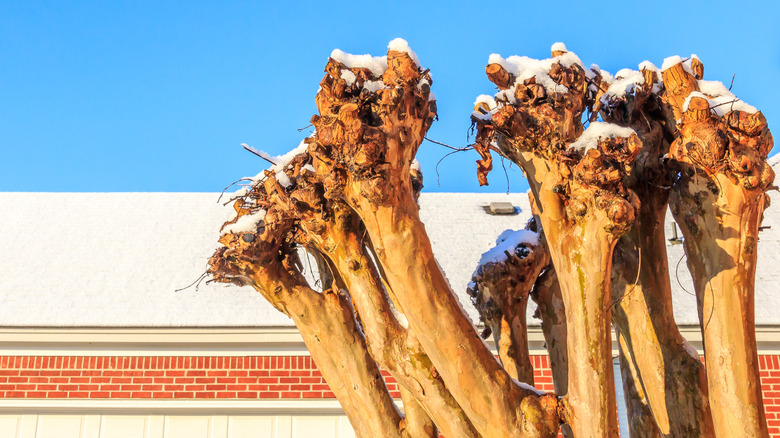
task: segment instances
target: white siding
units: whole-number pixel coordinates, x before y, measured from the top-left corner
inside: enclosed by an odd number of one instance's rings
[[[355,435],[346,417],[342,415],[138,415],[118,415],[50,414],[30,415],[18,414],[16,415],[0,415],[0,437],[7,438],[312,438],[354,438]]]

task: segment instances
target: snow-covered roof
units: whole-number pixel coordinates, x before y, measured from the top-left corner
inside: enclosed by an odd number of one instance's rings
[[[252,288],[212,284],[175,292],[196,280],[205,270],[207,261],[217,245],[219,227],[233,211],[216,202],[219,195],[210,193],[0,193],[0,322],[0,326],[99,327],[167,327],[292,326],[291,320],[268,305]],[[481,254],[493,246],[498,235],[507,228],[522,229],[530,215],[527,196],[523,194],[425,193],[420,198],[421,213],[438,259],[469,315],[477,321],[477,315],[464,291]],[[780,217],[777,213],[780,195],[772,191],[774,205],[767,211],[763,225],[772,227],[760,233],[758,272],[756,282],[756,320],[759,325],[780,325],[780,293],[776,286],[780,281]],[[674,297],[675,314],[679,324],[697,324],[694,291],[683,259],[676,275],[675,269],[683,254],[682,245],[668,245]],[[507,201],[520,208],[518,215],[494,216],[486,213],[484,207],[494,201]],[[671,235],[671,223],[667,222],[667,237]]]

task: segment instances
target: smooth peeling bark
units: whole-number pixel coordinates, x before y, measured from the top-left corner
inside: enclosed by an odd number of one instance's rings
[[[637,85],[632,93],[604,100],[601,114],[605,121],[633,128],[644,144],[624,183],[640,198],[640,207],[633,228],[617,242],[613,260],[612,274],[614,307],[612,318],[618,334],[622,376],[632,436],[656,436],[697,437],[714,435],[708,402],[706,376],[698,355],[682,336],[674,320],[664,227],[671,181],[671,173],[662,158],[668,151],[674,128],[672,110],[653,89],[658,80],[656,71],[642,69],[643,83]]]
[[[714,180],[697,175],[680,185],[672,195],[672,210],[684,237],[688,268],[693,278],[702,330],[709,396],[716,436],[720,437],[733,436],[768,437],[762,395],[756,346],[753,296],[754,292],[758,230],[766,203],[764,193],[748,192],[719,173]],[[719,195],[712,194],[713,184],[720,186]]]
[[[535,390],[517,385],[500,365],[480,337],[459,304],[434,258],[430,243],[418,215],[409,187],[392,191],[396,200],[389,202],[392,206],[377,208],[367,203],[360,212],[394,294],[398,299],[413,331],[420,334],[419,339],[429,359],[457,402],[465,411],[478,433],[483,436],[556,436],[558,429],[558,403],[553,394],[541,396]]]
[[[401,416],[389,393],[376,363],[370,355],[364,340],[360,335],[351,312],[345,299],[332,292],[318,294],[314,290],[295,287],[286,306],[290,316],[296,324],[313,359],[329,386],[339,400],[358,436],[368,438],[380,436],[404,436],[401,430]],[[305,294],[308,299],[301,299]]]
[[[705,350],[705,359],[710,402],[716,437],[768,437],[761,388],[755,336],[754,307],[754,294],[758,231],[766,201],[766,194],[747,191],[731,182],[727,177],[718,173],[713,180],[697,175],[682,183],[673,194],[671,200],[672,210],[684,236],[688,267],[694,282]],[[719,187],[718,195],[713,194],[713,184]]]
[[[418,437],[423,438],[427,437],[438,438],[438,432],[436,426],[424,408],[419,402],[416,397],[403,387],[399,388],[404,409],[404,418],[402,421],[404,432],[411,437]]]
[[[538,306],[533,316],[541,320],[541,326],[545,342],[545,347],[548,352],[552,374],[555,393],[560,396],[564,396],[568,391],[568,368],[567,329],[565,311],[559,283],[554,268],[551,263],[537,278],[530,296]],[[561,424],[561,432],[564,438],[573,438],[573,433],[569,424]],[[543,233],[540,239],[544,240]]]
[[[569,201],[585,209],[585,214],[572,222],[563,197],[557,188],[562,180],[557,165],[531,152],[522,152],[504,137],[499,137],[498,144],[503,153],[523,169],[529,181],[535,211],[544,231],[558,279],[564,304],[567,330],[568,379],[568,392],[566,396],[566,422],[572,429],[574,436],[617,436],[618,430],[612,363],[611,322],[611,279],[612,253],[617,239],[621,233],[610,229],[616,218],[608,215],[614,213],[612,202],[617,202],[621,209],[620,221],[632,222],[630,207],[624,205],[627,201],[616,198],[600,199],[592,195],[591,189],[581,185],[572,178],[572,193],[578,193],[577,198]]]
[[[377,102],[340,93],[332,86],[333,74],[323,80],[317,102],[321,114],[312,118],[317,131],[308,148],[315,157],[314,165],[318,172],[332,176],[326,184],[329,195],[343,198],[361,217],[389,286],[389,295],[394,296],[426,353],[418,359],[429,360],[481,436],[556,436],[558,428],[558,401],[554,395],[542,396],[534,390],[517,384],[502,368],[481,339],[457,300],[433,255],[430,242],[420,219],[409,174],[412,160],[435,116],[435,105],[429,98],[430,77],[417,66],[407,53],[390,50],[387,57],[388,69],[380,79],[389,88],[377,90]]]
[[[390,372],[409,397],[413,397],[434,421],[445,436],[478,437],[462,408],[456,402],[427,358],[414,332],[404,327],[394,315],[387,295],[383,289],[382,280],[371,259],[362,238],[364,234],[360,221],[347,205],[339,203],[338,211],[328,215],[322,236],[315,236],[310,232],[309,242],[325,254],[339,278],[349,292],[353,306],[360,318],[369,350],[380,365]],[[428,429],[419,412],[416,419],[409,420],[419,424],[412,427],[407,420],[406,425],[417,433],[422,433]],[[404,398],[404,406],[409,404]]]
[[[625,339],[617,328],[615,328],[619,346],[619,358],[624,398],[626,406],[628,422],[627,426],[630,437],[636,437],[659,438],[664,436],[659,431],[649,405],[640,380],[640,375],[630,357],[625,354],[631,350],[626,344]]]
[[[554,268],[551,264],[537,279],[532,290],[531,297],[538,306],[534,316],[541,320],[541,326],[550,361],[555,393],[559,395],[565,395],[568,391],[568,369],[567,332],[564,306],[559,284]]]
[[[669,155],[679,167],[679,177],[670,196],[671,210],[683,234],[688,266],[693,278],[704,345],[710,407],[716,436],[767,437],[768,433],[763,404],[755,339],[754,294],[758,233],[764,210],[768,204],[767,191],[774,181],[774,172],[765,160],[774,143],[763,114],[712,108],[703,97],[690,96],[688,107],[674,107],[682,115],[678,127],[680,135],[671,146]],[[673,103],[679,101],[678,82],[691,83],[696,79],[678,65],[664,71],[664,81],[669,89],[665,99]]]
[[[652,436],[655,428],[662,436],[690,437],[713,436],[712,418],[710,414],[705,370],[696,352],[683,337],[674,321],[664,228],[666,209],[665,196],[644,196],[640,195],[642,202],[635,226],[618,243],[615,251],[612,276],[614,297],[613,321],[620,337],[621,361],[631,362],[621,366],[627,395],[631,394],[630,388],[635,385],[643,401],[632,401],[628,406],[632,426],[641,428]],[[644,404],[650,408],[655,424],[641,419],[647,415]],[[637,430],[639,436],[645,435]]]
[[[344,410],[357,435],[362,438],[371,438],[379,436],[402,437],[401,424],[402,416],[389,393],[376,363],[371,356],[356,324],[349,303],[337,293],[331,290],[319,293],[305,286],[305,280],[300,275],[297,280],[282,268],[257,267],[249,258],[237,262],[235,258],[224,255],[230,251],[218,251],[209,263],[217,281],[237,281],[241,284],[251,285],[278,309],[292,318],[318,368]]]

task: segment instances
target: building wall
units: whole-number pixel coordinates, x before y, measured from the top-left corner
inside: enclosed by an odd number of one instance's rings
[[[98,399],[121,400],[273,400],[284,401],[312,399],[325,400],[335,398],[309,356],[198,357],[188,356],[140,356],[136,357],[68,356],[0,356],[0,396],[5,406],[13,405],[14,400],[32,402],[36,399],[83,400]],[[771,436],[780,438],[780,355],[760,355],[759,359],[761,370],[761,380],[768,423]],[[532,356],[535,369],[535,386],[541,390],[552,391],[553,387],[548,357],[543,355]],[[397,385],[392,378],[386,375],[389,390],[395,397],[399,397]],[[222,421],[233,421],[226,416]]]

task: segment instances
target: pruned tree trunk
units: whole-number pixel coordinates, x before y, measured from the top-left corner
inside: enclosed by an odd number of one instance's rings
[[[682,104],[680,96],[686,92],[700,90],[700,82],[678,62],[662,74],[667,88],[665,97],[680,115],[679,136],[672,145],[670,155],[679,165],[679,179],[670,198],[671,210],[683,233],[688,267],[693,277],[704,344],[709,397],[716,437],[768,437],[761,391],[755,336],[754,311],[754,284],[759,226],[769,199],[765,193],[774,180],[774,173],[765,160],[773,142],[763,115],[753,109],[742,107],[737,100],[727,102],[729,106],[711,105],[708,99],[716,97],[692,92]]]
[[[639,74],[633,93],[602,95],[601,114],[605,121],[633,128],[644,144],[624,182],[639,197],[640,205],[634,225],[617,243],[613,260],[613,322],[618,337],[624,390],[632,436],[708,437],[713,435],[712,421],[708,403],[706,377],[698,354],[682,336],[674,320],[664,227],[669,191],[672,181],[671,174],[662,157],[668,153],[670,142],[673,138],[673,113],[669,105],[664,104],[658,94],[660,78],[653,66],[644,66]],[[610,84],[602,82],[600,89],[608,91]]]
[[[538,276],[550,263],[549,255],[538,233],[527,229],[516,231],[506,230],[498,239],[496,247],[483,254],[481,263],[474,272],[468,292],[482,319],[493,335],[501,363],[511,377],[533,386],[534,377],[528,347],[526,312],[529,294]]]
[[[616,437],[618,432],[613,378],[611,324],[615,324],[632,437],[767,436],[759,379],[753,319],[753,294],[758,232],[774,173],[765,161],[773,142],[762,113],[734,98],[722,84],[704,81],[701,61],[666,60],[662,76],[650,63],[640,64],[641,72],[622,70],[614,77],[596,67],[587,68],[559,42],[553,46],[551,60],[491,55],[486,74],[500,88],[495,97],[479,96],[472,119],[477,127],[478,181],[486,185],[494,151],[518,164],[528,176],[535,229],[500,235],[496,248],[484,254],[469,289],[482,318],[495,337],[500,363],[477,334],[436,261],[416,205],[423,178],[413,159],[437,112],[429,75],[403,40],[392,41],[386,57],[356,56],[333,51],[315,100],[319,113],[311,119],[317,132],[288,155],[269,159],[274,165],[234,198],[235,218],[223,225],[219,248],[208,263],[213,280],[252,286],[279,310],[292,317],[321,372],[339,400],[359,436],[433,438],[441,431],[448,437],[555,437],[560,429],[566,437]],[[689,268],[694,278],[707,365],[705,369],[674,323],[663,225],[669,191],[671,209],[684,234]],[[557,394],[544,394],[517,380],[533,383],[525,316],[529,294],[537,302]],[[298,252],[303,248],[315,256],[324,285],[321,293],[308,286]],[[380,367],[397,379],[404,408],[403,415],[387,390]]]
[[[227,247],[218,251],[210,260],[210,269],[216,281],[234,281],[251,285],[278,309],[292,318],[319,370],[338,399],[358,436],[367,438],[379,436],[402,437],[401,424],[402,418],[389,393],[376,363],[370,355],[356,324],[349,304],[338,292],[331,290],[319,293],[307,287],[303,278],[292,275],[281,266],[263,267],[253,263],[258,259],[257,246],[247,245],[243,236],[228,234],[221,240]],[[258,236],[253,242],[263,241]]]
[[[311,214],[304,223],[308,242],[315,247],[331,261],[331,266],[349,292],[353,305],[360,319],[370,352],[380,365],[389,371],[403,389],[406,396],[404,406],[409,405],[411,396],[439,427],[446,436],[471,437],[477,436],[470,422],[436,373],[414,333],[406,325],[405,316],[394,308],[362,238],[364,229],[360,220],[350,207],[339,201],[311,200]],[[420,422],[415,426],[416,434],[428,429],[421,412],[414,411],[416,417],[413,421]],[[404,422],[408,427],[411,420]],[[411,409],[418,409],[412,404]]]
[[[611,352],[611,277],[612,253],[616,241],[631,225],[637,205],[635,196],[620,185],[624,169],[635,157],[641,144],[635,134],[625,138],[614,136],[592,139],[596,143],[568,148],[582,133],[581,115],[588,105],[586,72],[579,62],[561,51],[549,65],[546,78],[539,79],[540,72],[521,82],[515,82],[506,92],[514,92],[503,101],[476,108],[491,117],[475,116],[474,120],[480,126],[476,146],[482,157],[480,169],[487,166],[493,137],[497,137],[499,151],[520,166],[527,176],[539,221],[544,231],[558,278],[566,314],[568,362],[567,420],[576,436],[614,436],[618,434]],[[500,72],[509,61],[501,61],[487,67],[490,80],[507,76]],[[521,63],[517,74],[509,73],[509,77],[522,77],[527,64]],[[509,85],[498,79],[496,85],[502,89]],[[558,85],[549,87],[544,85],[548,79]]]

